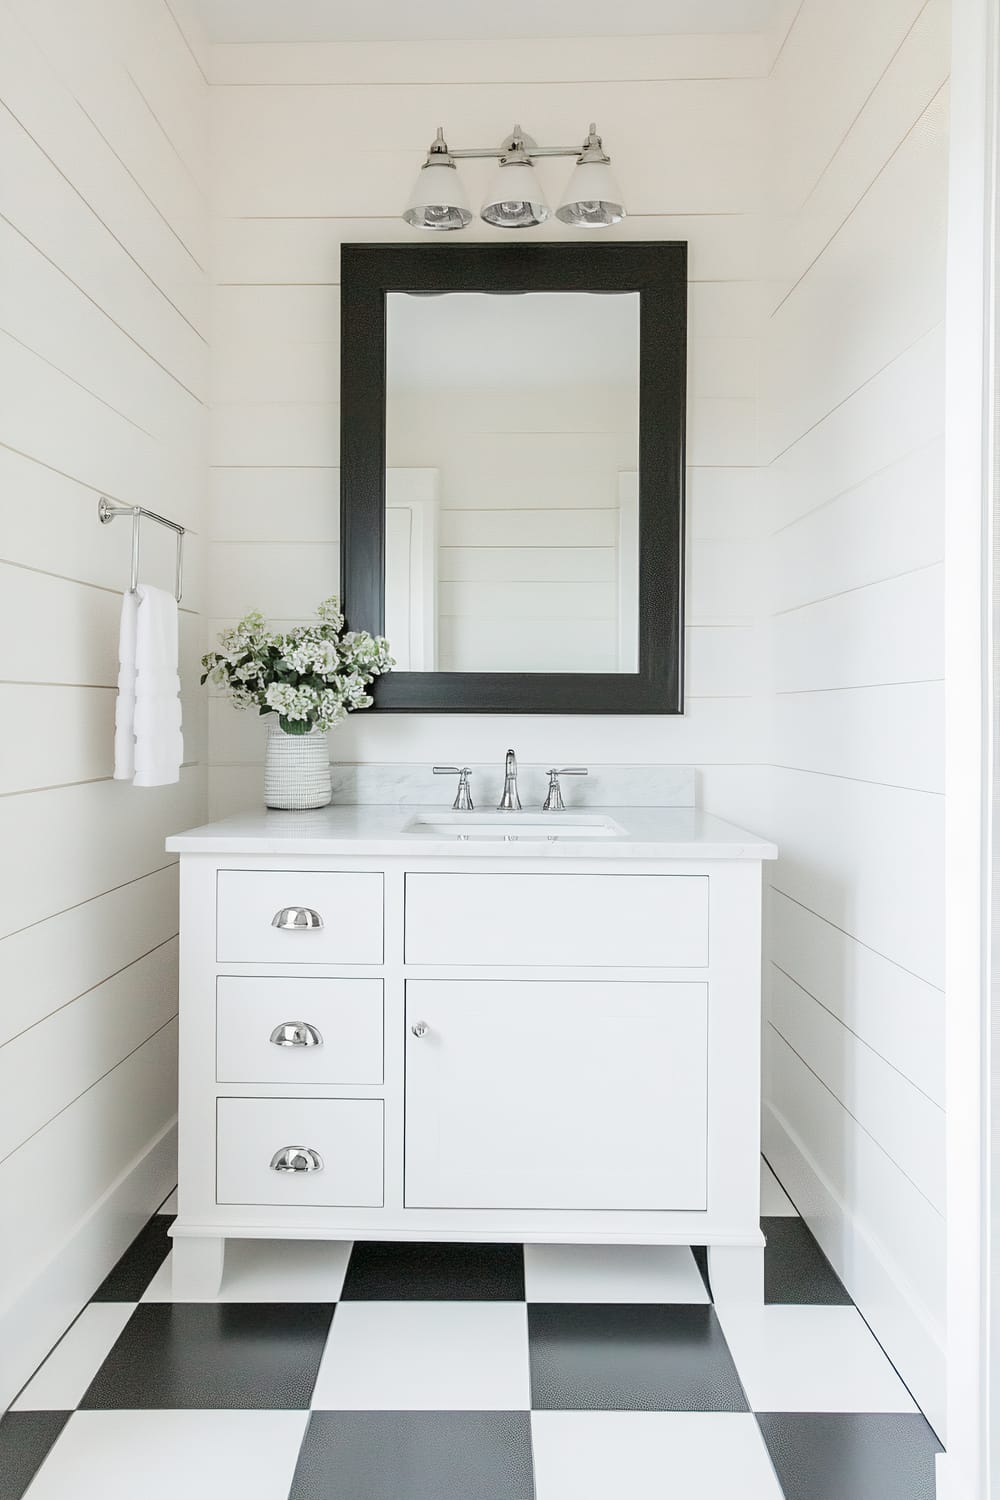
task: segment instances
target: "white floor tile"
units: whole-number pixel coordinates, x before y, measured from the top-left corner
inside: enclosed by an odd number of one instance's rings
[[[177,1202],[177,1189],[175,1188],[171,1194],[160,1207],[157,1212],[164,1215],[176,1215],[178,1211]]]
[[[629,1303],[706,1303],[710,1300],[691,1251],[687,1247],[657,1246],[558,1244],[529,1244],[524,1247],[526,1293],[528,1302]]]
[[[798,1217],[797,1211],[768,1165],[762,1157],[761,1162],[761,1216],[787,1216]]]
[[[178,1500],[222,1500],[226,1496],[245,1500],[286,1500],[308,1415],[305,1411],[157,1411],[90,1411],[74,1413],[29,1488],[30,1500],[137,1500]]]
[[[725,1336],[752,1408],[756,1411],[805,1412],[915,1412],[917,1408],[861,1316],[854,1307],[832,1306],[772,1305],[759,1308],[716,1306]]]
[[[521,1303],[405,1302],[348,1302],[338,1304],[311,1403],[315,1409],[346,1410],[529,1410],[530,1398],[526,1306]]]
[[[135,1303],[89,1303],[11,1407],[16,1411],[43,1410],[74,1410],[134,1311]]]
[[[352,1243],[335,1241],[229,1240],[226,1246],[223,1281],[219,1294],[210,1300],[216,1302],[333,1302],[340,1298]],[[172,1290],[172,1251],[143,1293],[143,1302],[166,1302],[174,1300]]]
[[[754,1416],[728,1413],[680,1413],[544,1411],[531,1414],[537,1500],[603,1500],[616,1495],[632,1500],[735,1500],[782,1500],[782,1495]]]

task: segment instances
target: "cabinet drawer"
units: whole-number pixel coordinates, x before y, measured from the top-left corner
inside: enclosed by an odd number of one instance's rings
[[[406,1208],[704,1211],[707,1201],[708,992],[707,984],[633,981],[476,981],[438,979],[406,983],[405,1198]]]
[[[358,1207],[381,1207],[383,1200],[383,1103],[379,1100],[219,1099],[217,1127],[217,1201],[222,1204]],[[281,1172],[271,1167],[272,1159],[294,1147],[310,1155],[317,1165],[315,1170]]]
[[[379,1084],[383,1078],[383,988],[381,980],[359,979],[219,977],[217,988],[217,1077],[220,1082],[296,1084]]]
[[[245,871],[219,871],[217,902],[217,958],[224,962],[262,962],[286,964],[380,964],[383,956],[383,880],[381,874],[341,872]],[[306,918],[313,926],[274,927],[274,918],[284,910],[314,914]]]
[[[703,876],[522,874],[411,874],[406,877],[406,961],[411,964],[642,967],[701,967],[708,963],[708,878]]]

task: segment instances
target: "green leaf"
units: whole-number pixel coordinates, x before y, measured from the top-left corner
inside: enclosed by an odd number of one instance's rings
[[[290,720],[281,715],[279,721],[282,729],[286,734],[298,736],[308,734],[312,726],[307,720]]]

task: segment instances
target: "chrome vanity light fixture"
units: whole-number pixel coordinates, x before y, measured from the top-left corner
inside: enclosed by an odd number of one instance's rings
[[[499,228],[528,228],[545,221],[552,215],[536,176],[534,161],[540,157],[574,157],[578,160],[556,215],[564,223],[579,228],[602,227],[620,222],[627,214],[595,123],[591,123],[588,134],[581,148],[539,146],[517,126],[498,148],[466,148],[449,150],[440,126],[402,217],[412,226],[444,231],[465,228],[472,218],[454,163],[461,158],[491,158],[499,162],[481,211],[483,221]]]

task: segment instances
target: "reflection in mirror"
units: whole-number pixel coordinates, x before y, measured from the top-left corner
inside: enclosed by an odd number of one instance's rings
[[[638,422],[639,294],[571,293],[388,295],[386,299],[386,435],[385,628],[400,670],[455,672],[636,672],[638,668]]]

